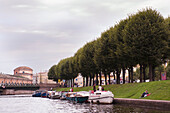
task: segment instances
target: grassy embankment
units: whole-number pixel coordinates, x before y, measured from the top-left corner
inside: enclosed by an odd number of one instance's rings
[[[144,99],[161,100],[170,100],[170,80],[166,80],[164,81],[156,81],[144,83],[135,83],[121,84],[119,85],[115,84],[111,85],[107,85],[103,86],[105,90],[107,90],[112,91],[116,99],[117,98],[128,98],[139,99],[142,93],[146,90],[148,90],[149,93],[151,93],[151,95],[147,97],[143,98]],[[73,89],[75,92],[80,91],[88,91],[93,89],[92,86],[90,87],[85,87],[77,88],[73,88]],[[57,88],[56,91],[67,91],[71,88]],[[98,87],[97,85],[96,88]]]

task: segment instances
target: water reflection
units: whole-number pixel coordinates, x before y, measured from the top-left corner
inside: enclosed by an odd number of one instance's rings
[[[41,98],[31,97],[31,95],[14,95],[12,96],[0,96],[0,113],[161,113],[159,112],[169,113],[169,111],[163,111],[150,109],[131,107],[131,106],[113,105],[115,104],[105,105],[89,104],[76,104],[69,102],[65,100],[53,100],[46,98]]]

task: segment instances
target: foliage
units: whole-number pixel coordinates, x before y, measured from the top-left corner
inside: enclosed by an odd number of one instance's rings
[[[57,65],[53,65],[49,70],[48,75],[49,80],[50,79],[55,79],[60,77],[57,77],[55,72],[56,68],[55,70],[56,66]]]
[[[161,67],[157,67],[169,59],[169,49],[170,41],[169,43],[170,33],[170,17],[164,19],[159,12],[150,8],[146,8],[136,13],[121,21],[113,27],[111,27],[107,30],[101,33],[101,36],[97,39],[87,43],[81,48],[71,57],[63,59],[56,65],[51,67],[49,71],[49,78],[56,79],[60,78],[61,79],[65,79],[67,80],[75,78],[80,72],[83,77],[90,77],[90,81],[92,76],[93,75],[99,73],[104,73],[105,77],[112,72],[116,73],[117,77],[117,83],[119,83],[120,70],[131,69],[131,75],[133,75],[133,67],[140,63],[140,66],[149,66],[149,70],[150,80],[154,79],[154,72],[156,76],[156,80],[159,80],[159,74]],[[139,79],[139,71],[137,68],[137,72],[134,75],[134,79]],[[148,68],[146,68],[146,78],[148,78]],[[142,78],[142,73],[140,73],[140,78]],[[133,81],[133,76],[131,76],[131,80]],[[142,67],[141,70],[142,72]]]

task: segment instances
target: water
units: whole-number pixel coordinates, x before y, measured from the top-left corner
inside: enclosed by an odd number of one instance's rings
[[[162,112],[169,113],[170,111],[165,111],[149,109],[139,108],[127,106],[117,105],[112,104],[110,105],[101,105],[85,103],[81,104],[76,104],[69,102],[66,100],[60,100],[58,99],[54,100],[46,98],[31,97],[31,95],[10,95],[6,96],[0,96],[0,113],[160,113]]]

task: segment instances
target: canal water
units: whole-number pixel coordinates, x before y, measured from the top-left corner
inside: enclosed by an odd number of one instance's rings
[[[60,100],[58,99],[54,100],[46,98],[31,97],[31,95],[9,95],[7,96],[0,96],[0,113],[162,113],[169,113],[170,111],[164,111],[152,109],[138,108],[130,106],[120,105],[113,105],[115,104],[107,105],[100,105],[87,103],[79,104],[77,102],[77,104],[70,102],[66,100]]]

